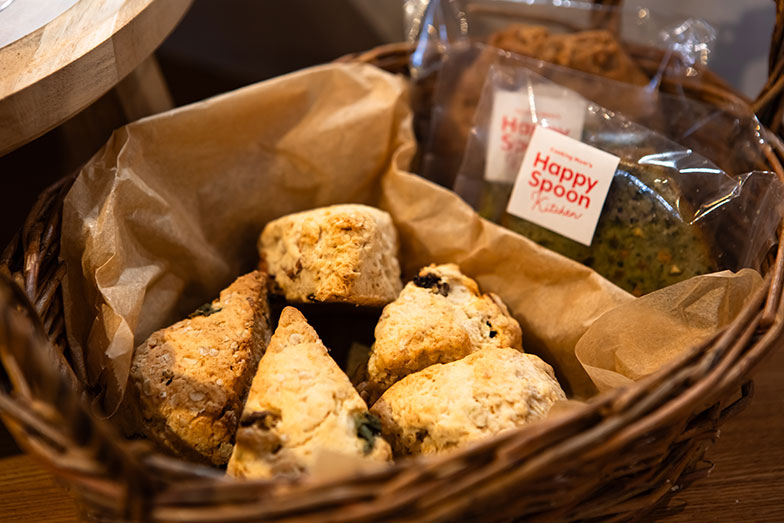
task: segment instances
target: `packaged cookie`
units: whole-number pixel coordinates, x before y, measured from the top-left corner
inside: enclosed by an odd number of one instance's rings
[[[544,26],[521,24],[514,24],[490,35],[487,42],[490,46],[507,51],[604,77],[640,85],[648,84],[649,79],[623,48],[614,35],[609,30],[590,30],[567,34],[554,33]]]
[[[624,8],[618,5],[604,5],[589,3],[567,3],[551,0],[524,3],[511,0],[406,0],[408,42],[417,47],[411,58],[412,77],[420,79],[436,71],[442,54],[455,44],[470,42],[486,43],[495,47],[591,73],[642,85],[659,79],[649,77],[642,69],[639,62],[657,61],[659,75],[676,76],[698,76],[703,72],[697,69],[707,65],[716,40],[716,30],[704,20],[652,9]],[[662,56],[650,53],[651,49],[662,51]]]

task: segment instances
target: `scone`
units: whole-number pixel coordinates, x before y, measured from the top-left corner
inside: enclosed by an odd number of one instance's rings
[[[398,244],[397,233],[389,213],[364,205],[347,204],[331,206],[289,215],[267,223],[259,239],[258,248],[263,266],[271,276],[280,291],[289,302],[338,302],[359,305],[380,306],[393,301],[401,290],[400,269],[397,258]]]
[[[455,448],[476,440],[529,423],[545,416],[556,401],[565,399],[565,395],[554,376],[552,368],[536,356],[508,348],[490,348],[475,353],[453,363],[433,365],[396,383],[376,402],[370,411],[381,419],[383,436],[392,443],[395,455],[431,454]]]
[[[371,403],[393,384],[405,376],[437,363],[445,363],[458,360],[478,350],[493,347],[509,347],[522,351],[522,335],[520,327],[501,300],[494,294],[481,294],[476,282],[463,274],[454,263],[423,268],[415,278],[405,286],[398,299],[385,307],[375,330],[375,338],[368,364],[367,391]]]
[[[234,449],[227,471],[230,475],[248,478],[269,478],[275,476],[297,477],[312,467],[320,451],[329,451],[380,461],[391,460],[390,446],[380,437],[380,422],[369,413],[367,407],[346,376],[328,354],[327,349],[299,311],[291,307],[285,307],[267,351],[260,362],[243,411]]]
[[[269,311],[266,276],[257,270],[239,278],[220,294],[220,298],[199,308],[186,319],[154,333],[135,351],[131,367],[127,403],[138,419],[137,425],[147,437],[180,456],[217,465],[225,464],[231,455],[233,439],[244,400],[259,360],[270,338]]]

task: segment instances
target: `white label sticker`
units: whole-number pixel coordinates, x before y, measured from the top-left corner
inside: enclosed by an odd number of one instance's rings
[[[607,194],[619,161],[618,157],[546,128],[536,126],[517,176],[506,211],[583,244],[590,246]]]
[[[575,139],[581,139],[585,115],[586,101],[568,89],[552,85],[541,84],[533,86],[532,91],[525,90],[516,92],[500,90],[495,93],[489,131],[485,178],[490,181],[513,183],[534,128],[538,125],[556,130]]]

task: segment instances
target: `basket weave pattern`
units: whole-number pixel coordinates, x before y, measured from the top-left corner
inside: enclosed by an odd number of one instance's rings
[[[784,302],[781,298],[784,275],[784,241],[780,241],[762,285],[739,316],[727,327],[680,360],[626,388],[617,389],[591,399],[586,406],[547,422],[506,433],[450,455],[405,460],[381,471],[322,484],[303,485],[268,481],[238,482],[224,478],[223,472],[163,456],[146,443],[122,440],[111,425],[95,416],[89,406],[90,392],[80,385],[84,370],[84,356],[71,350],[65,334],[60,286],[66,270],[58,258],[62,201],[72,182],[72,175],[45,191],[33,207],[21,231],[0,257],[0,413],[16,440],[62,478],[77,496],[86,515],[101,520],[147,519],[157,521],[370,521],[389,520],[424,521],[460,519],[491,521],[517,519],[617,521],[637,517],[679,489],[708,474],[712,465],[703,459],[723,422],[744,407],[754,391],[749,376],[762,359],[781,342],[784,325]],[[784,1],[779,1],[770,57],[770,77],[758,99],[751,103],[713,75],[705,74],[697,81],[679,86],[691,96],[718,106],[737,104],[750,105],[770,131],[770,146],[764,151],[770,168],[784,179],[780,160],[784,151],[777,137],[784,114]],[[344,59],[373,63],[392,72],[406,72],[410,48],[394,44]],[[633,53],[644,68],[659,65],[648,49]],[[600,13],[595,22],[612,27],[613,17]]]

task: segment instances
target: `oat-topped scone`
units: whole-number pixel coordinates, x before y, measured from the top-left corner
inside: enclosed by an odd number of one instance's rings
[[[135,351],[130,372],[127,404],[138,419],[138,425],[146,436],[178,455],[219,465],[227,462],[231,454],[233,439],[244,400],[259,360],[270,338],[269,309],[267,298],[267,277],[255,271],[239,278],[220,294],[220,298],[199,308],[186,319],[154,333]]]
[[[391,460],[390,446],[380,437],[380,422],[369,413],[367,407],[346,376],[328,354],[327,349],[299,311],[291,307],[285,307],[267,351],[260,362],[243,411],[234,449],[227,471],[230,475],[249,478],[267,478],[279,475],[295,477],[312,467],[320,451],[325,450],[380,461]]]
[[[311,302],[336,302],[375,306],[383,305],[395,299],[401,290],[400,269],[397,258],[398,244],[397,234],[389,213],[364,205],[336,205],[289,215],[267,223],[259,239],[258,248],[262,263],[288,301],[304,303]]]
[[[431,366],[396,383],[374,404],[371,411],[381,419],[383,436],[392,444],[396,455],[430,454],[455,448],[475,440],[543,418],[555,402],[566,398],[554,375],[552,368],[536,356],[505,348],[490,348],[474,353],[459,361]]]
[[[476,282],[461,273],[456,264],[426,266],[403,290],[397,300],[385,307],[375,330],[375,339],[368,364],[367,389],[371,403],[394,383],[407,375],[437,363],[446,363],[460,359],[478,350],[490,347],[510,347],[522,351],[522,336],[520,327],[501,300],[493,294],[481,294]]]

